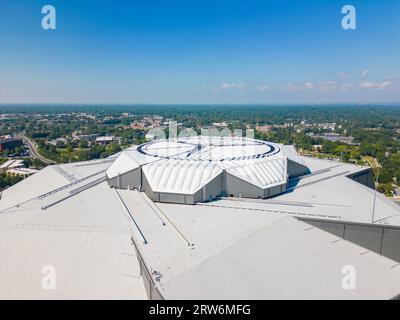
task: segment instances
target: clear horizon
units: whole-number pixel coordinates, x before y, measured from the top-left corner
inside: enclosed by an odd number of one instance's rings
[[[400,1],[357,0],[351,2],[322,0],[317,3],[308,1],[217,1],[188,2],[183,0],[167,1],[158,0],[150,3],[119,0],[111,5],[95,1],[50,1],[56,10],[57,26],[55,30],[42,30],[42,6],[50,3],[42,1],[16,0],[0,0],[0,104],[184,104],[202,105],[281,104],[400,104]],[[356,30],[345,30],[341,27],[342,7],[351,3],[356,9]]]

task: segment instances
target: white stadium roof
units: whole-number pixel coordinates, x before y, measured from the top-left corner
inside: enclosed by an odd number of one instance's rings
[[[119,179],[125,174],[140,167],[152,192],[161,192],[175,194],[192,194],[204,187],[214,178],[224,172],[253,185],[261,189],[265,189],[287,183],[287,158],[280,145],[263,141],[239,137],[205,137],[187,137],[171,140],[155,140],[122,153],[106,172],[108,179]],[[141,181],[129,187],[141,188],[145,182]]]
[[[109,168],[108,167],[107,174],[109,178],[112,178],[117,177],[117,176],[131,171],[138,168],[141,165],[130,155],[132,154],[126,151],[123,151]]]
[[[296,179],[288,179],[286,191],[270,199],[220,197],[211,201],[188,205],[154,202],[146,193],[133,190],[110,188],[104,172],[119,174],[142,166],[153,186],[162,190],[192,191],[218,174],[218,170],[229,170],[216,148],[211,162],[201,156],[198,161],[189,161],[175,153],[175,159],[166,159],[165,149],[158,151],[160,156],[137,154],[137,145],[109,159],[50,166],[4,191],[0,200],[0,299],[93,299],[98,298],[121,299],[146,299],[155,296],[149,293],[149,283],[164,299],[391,299],[400,293],[400,258],[399,251],[400,207],[378,194],[376,201],[374,224],[370,222],[374,195],[373,190],[354,180],[368,168],[325,160],[302,157],[286,151],[288,147],[276,145],[281,151],[269,157],[268,161],[280,161],[285,158],[305,164],[310,172]],[[43,266],[54,265],[57,280],[55,291],[42,288]],[[356,287],[348,291],[342,287],[343,266],[353,266],[356,271]],[[196,173],[199,168],[211,170],[191,179],[173,177],[183,163]],[[150,273],[150,278],[140,271],[140,264]],[[380,243],[380,251],[374,248],[375,243]],[[139,165],[135,168],[131,163],[131,158]],[[345,237],[341,234],[343,225],[346,229]],[[152,151],[159,150],[152,144]],[[160,173],[156,173],[157,163]]]
[[[239,163],[223,162],[222,167],[228,172],[236,176],[262,188],[280,183],[286,182],[286,159],[282,157],[266,160],[261,160],[257,159],[253,160],[243,160]]]
[[[138,147],[138,151],[143,154],[150,155],[159,158],[167,158],[202,161],[229,161],[250,158],[260,158],[272,157],[280,154],[281,150],[280,146],[274,143],[242,137],[231,136],[227,137],[199,136],[194,137],[184,137],[176,139],[168,139],[154,140]]]
[[[148,165],[144,166],[143,171],[152,187],[153,191],[166,191],[176,193],[194,193],[214,177],[221,173],[221,169],[216,163],[212,163],[199,161],[173,160],[162,160],[157,162],[153,162]]]

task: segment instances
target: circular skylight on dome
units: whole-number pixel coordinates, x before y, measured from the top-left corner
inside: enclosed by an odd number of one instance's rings
[[[136,149],[141,153],[150,156],[167,159],[202,161],[230,161],[241,160],[260,159],[279,154],[281,151],[279,146],[273,143],[254,139],[239,137],[196,136],[194,137],[186,137],[175,139],[161,139],[142,144]]]

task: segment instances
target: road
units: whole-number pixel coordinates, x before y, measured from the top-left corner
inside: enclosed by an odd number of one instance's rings
[[[46,158],[39,154],[36,144],[34,142],[24,135],[19,135],[19,136],[27,146],[28,146],[30,155],[34,158],[36,158],[43,162],[47,164],[54,164],[55,162],[51,160]]]

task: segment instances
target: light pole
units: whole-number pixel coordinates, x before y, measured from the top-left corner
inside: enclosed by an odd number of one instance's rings
[[[377,188],[379,176],[379,172],[380,172],[379,168],[377,167],[378,172],[377,170],[376,185],[373,187],[375,187],[374,196],[373,206],[372,215],[372,221],[370,222],[374,223],[375,208],[377,192]]]

